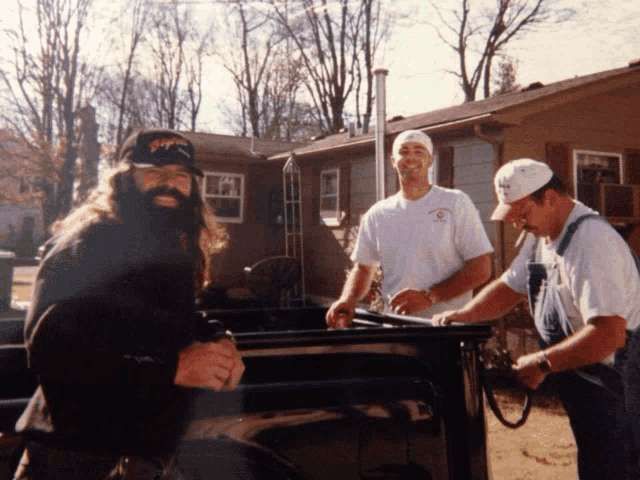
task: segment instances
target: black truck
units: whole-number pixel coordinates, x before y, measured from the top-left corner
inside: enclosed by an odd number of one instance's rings
[[[428,321],[418,318],[376,314],[358,309],[352,329],[327,330],[324,319],[326,308],[314,307],[217,310],[206,312],[206,316],[222,321],[234,335],[247,367],[241,385],[234,392],[203,391],[198,400],[194,418],[178,452],[179,466],[188,480],[210,479],[257,480],[295,479],[304,480],[372,479],[483,480],[489,478],[479,357],[481,348],[492,333],[487,325],[432,327]],[[21,442],[12,430],[35,386],[35,380],[27,368],[22,333],[24,318],[0,319],[0,452],[3,464],[0,476],[11,478],[10,472],[20,454]]]

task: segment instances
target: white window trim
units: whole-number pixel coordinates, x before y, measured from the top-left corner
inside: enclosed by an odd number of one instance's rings
[[[610,152],[591,150],[582,150],[574,149],[573,154],[573,184],[574,192],[576,192],[576,197],[577,199],[578,185],[578,154],[589,154],[613,157],[618,157],[618,163],[620,174],[620,184],[623,185],[625,184],[625,180],[623,164],[623,154],[615,152]]]
[[[328,226],[339,226],[346,214],[340,210],[340,168],[329,169],[321,170],[320,175],[320,218],[321,222]],[[322,210],[321,206],[325,197],[332,199],[333,195],[323,195],[322,189],[323,183],[323,177],[329,174],[336,174],[337,181],[336,204],[335,217],[323,217],[322,212],[330,212],[334,210]]]
[[[240,173],[215,171],[204,171],[204,176],[201,185],[201,191],[205,201],[209,198],[238,198],[240,202],[240,206],[239,217],[224,217],[218,216],[216,211],[216,220],[221,223],[234,223],[238,224],[243,223],[244,216],[245,192],[245,175]],[[230,176],[231,177],[240,178],[240,195],[237,197],[228,197],[206,193],[206,184],[208,175]]]

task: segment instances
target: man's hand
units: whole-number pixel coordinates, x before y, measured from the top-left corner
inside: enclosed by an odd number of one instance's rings
[[[435,326],[444,326],[453,323],[469,323],[468,316],[461,311],[450,310],[452,311],[446,311],[439,314],[434,315],[432,319],[432,324]]]
[[[229,338],[223,338],[214,342],[203,343],[195,342],[180,352],[177,372],[174,381],[176,385],[211,388],[217,391],[236,389],[245,368],[233,341]]]
[[[355,315],[355,305],[351,302],[343,300],[338,300],[331,305],[326,315],[326,322],[329,328],[333,329],[338,328],[345,328],[349,327]]]
[[[420,290],[412,288],[406,288],[395,294],[389,301],[391,308],[395,314],[409,315],[412,313],[423,311],[432,305],[431,301],[424,290]]]
[[[519,357],[516,363],[513,367],[513,369],[516,373],[519,381],[526,386],[532,389],[536,389],[542,382],[545,378],[547,374],[540,369],[539,364],[543,359],[540,353],[536,351],[536,353],[526,355]]]

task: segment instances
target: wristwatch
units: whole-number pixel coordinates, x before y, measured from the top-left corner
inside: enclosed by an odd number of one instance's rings
[[[551,364],[550,362],[543,351],[541,351],[541,359],[538,363],[538,367],[542,372],[546,374],[551,373]]]

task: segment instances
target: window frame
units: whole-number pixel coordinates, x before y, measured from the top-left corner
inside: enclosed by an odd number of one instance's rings
[[[239,224],[244,222],[245,200],[245,174],[233,172],[215,171],[203,171],[204,174],[201,182],[201,191],[204,202],[208,203],[208,198],[237,199],[239,202],[239,217],[229,217],[221,216],[216,210],[215,212],[216,220],[222,223],[232,223]],[[207,193],[207,186],[208,178],[213,176],[228,177],[240,179],[240,191],[238,196],[233,196]]]
[[[344,216],[340,209],[340,198],[341,188],[340,168],[337,167],[320,170],[320,195],[319,210],[320,222],[328,226],[339,226]],[[336,193],[328,195],[323,193],[324,177],[331,174],[336,174]],[[336,198],[336,206],[335,210],[324,210],[322,207],[324,198]],[[334,217],[324,217],[322,212],[334,212]]]
[[[618,157],[618,167],[620,175],[619,185],[625,185],[624,156],[622,153],[582,149],[573,149],[573,182],[574,192],[576,192],[576,197],[579,201],[578,194],[578,186],[579,182],[578,167],[578,155],[582,154],[599,155],[605,157]]]

